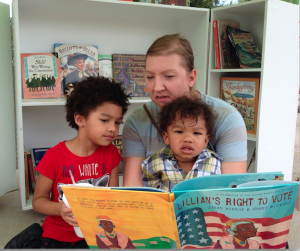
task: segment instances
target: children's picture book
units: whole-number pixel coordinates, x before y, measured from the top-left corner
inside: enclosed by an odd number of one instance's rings
[[[90,76],[98,76],[99,71],[98,60],[98,46],[92,45],[82,45],[64,44],[54,43],[54,50],[58,53],[61,81],[63,88],[64,95],[69,95],[75,87],[77,83]]]
[[[241,25],[237,22],[229,20],[215,20],[217,21],[218,33],[219,48],[220,58],[221,67],[222,69],[233,68],[240,68],[238,59],[233,46],[228,36],[228,31],[227,26],[231,26],[237,28]]]
[[[112,55],[108,55],[100,54],[98,55],[99,69],[99,76],[102,76],[108,78],[113,78],[113,69],[112,65],[113,57]]]
[[[62,96],[62,89],[60,79],[59,63],[57,58],[51,53],[21,53],[21,67],[22,75],[23,97],[24,99],[39,98],[56,98]]]
[[[254,249],[265,248],[285,248],[299,185],[298,182],[292,182],[282,181],[282,172],[274,172],[272,173],[259,173],[215,175],[200,177],[184,181],[176,185],[170,193],[159,189],[143,187],[118,187],[114,188],[92,187],[84,187],[79,185],[62,185],[62,189],[89,247],[103,249],[113,248],[132,249],[152,249],[163,248],[170,249],[219,248],[223,249],[246,248]]]
[[[250,32],[241,30],[237,28],[228,26],[229,37],[237,55],[239,61],[240,67],[249,68],[260,68],[261,66],[261,60],[262,56],[257,47]]]
[[[146,86],[145,79],[145,55],[135,54],[113,54],[113,65],[114,79],[117,83],[121,83],[124,87],[127,94],[133,97],[145,96],[149,96]]]
[[[185,6],[190,7],[190,0],[138,0],[141,2],[150,3],[159,4],[174,5],[181,6]]]
[[[259,88],[260,78],[249,78],[227,77],[221,77],[221,96],[220,98],[236,108],[239,111],[243,118],[246,126],[247,132],[248,133],[256,135],[257,121],[258,106],[259,92]]]

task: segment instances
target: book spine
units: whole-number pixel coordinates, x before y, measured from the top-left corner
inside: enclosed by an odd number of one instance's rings
[[[215,20],[214,22],[213,20],[213,25],[214,39],[215,51],[215,55],[216,69],[221,69],[220,60],[219,42],[218,35],[218,27],[217,20]]]
[[[220,21],[217,20],[217,25],[218,35],[217,33],[218,37],[218,45],[219,49],[220,63],[220,68],[223,69],[223,52],[221,46],[221,38],[220,25]]]
[[[29,178],[30,176],[31,187],[33,191],[35,190],[36,182],[34,172],[33,165],[32,161],[31,154],[28,154],[27,161],[28,159]]]
[[[24,151],[24,157],[25,173],[25,183],[26,195],[26,199],[29,200],[29,184],[28,169],[27,155],[27,151]]]

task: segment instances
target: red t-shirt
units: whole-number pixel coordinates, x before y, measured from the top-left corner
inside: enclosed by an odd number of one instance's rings
[[[111,144],[107,146],[99,146],[95,152],[91,155],[86,157],[80,157],[75,155],[69,151],[64,142],[61,142],[52,148],[48,149],[46,153],[36,168],[36,171],[54,181],[54,182],[51,192],[52,192],[51,201],[58,202],[59,194],[57,186],[58,183],[68,184],[72,184],[72,180],[69,174],[69,169],[72,172],[75,182],[82,180],[92,179],[90,178],[96,179],[106,174],[111,175],[111,171],[119,164],[121,157],[116,147]],[[43,228],[43,233],[42,237],[46,237],[65,242],[76,242],[82,239],[75,234],[74,228],[63,220],[61,216],[47,216],[42,226]]]

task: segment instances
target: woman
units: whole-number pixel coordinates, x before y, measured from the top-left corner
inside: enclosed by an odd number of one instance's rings
[[[175,99],[184,95],[196,95],[204,102],[212,106],[217,115],[217,120],[215,125],[216,135],[215,139],[209,142],[208,148],[216,152],[223,158],[221,170],[222,173],[246,173],[247,147],[247,137],[246,128],[243,119],[236,109],[220,99],[208,96],[193,89],[196,79],[197,73],[194,67],[194,58],[192,49],[189,41],[183,38],[178,34],[172,34],[158,38],[149,48],[146,55],[146,64],[145,75],[147,90],[152,101],[148,102],[146,106],[152,116],[155,120],[162,107]],[[123,130],[123,147],[124,169],[124,175],[123,186],[143,186],[141,163],[144,159],[165,146],[163,141],[156,128],[143,107],[139,107],[132,113],[126,121]]]
[[[225,236],[218,240],[215,245],[213,249],[261,249],[261,247],[260,243],[255,240],[249,238],[251,237],[255,237],[257,232],[257,229],[251,221],[239,220],[234,220],[227,223],[226,222],[226,227],[227,227],[226,231],[229,235],[230,236]]]

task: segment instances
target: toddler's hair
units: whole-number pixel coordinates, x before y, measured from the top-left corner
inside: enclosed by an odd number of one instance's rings
[[[95,110],[99,106],[106,102],[114,104],[122,107],[122,113],[123,115],[127,112],[129,103],[129,96],[125,94],[124,89],[121,85],[117,83],[113,80],[109,78],[101,77],[89,77],[79,83],[77,83],[74,89],[67,98],[67,101],[65,106],[66,110],[66,119],[69,124],[69,126],[78,130],[78,126],[75,122],[74,117],[75,114],[79,114],[86,118],[87,118],[91,111]]]
[[[160,133],[166,132],[168,126],[172,125],[178,115],[178,120],[182,120],[183,124],[186,118],[195,120],[195,125],[198,121],[199,118],[205,120],[205,125],[207,130],[207,134],[209,134],[212,139],[214,136],[214,126],[216,118],[216,115],[212,109],[209,105],[203,102],[198,98],[183,96],[173,101],[162,108],[161,112],[158,117],[158,122],[160,129]]]

